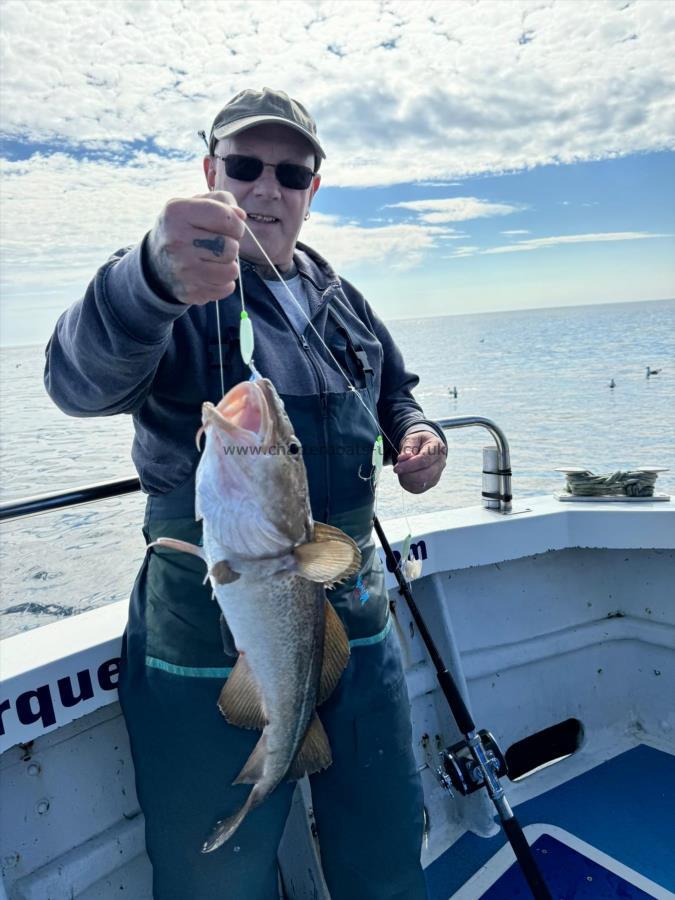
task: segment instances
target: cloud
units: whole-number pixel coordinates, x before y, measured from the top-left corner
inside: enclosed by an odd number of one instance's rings
[[[206,186],[193,163],[178,159],[168,160],[156,154],[139,154],[125,166],[123,179],[116,163],[110,160],[77,160],[63,154],[37,154],[27,161],[3,163],[1,172],[3,214],[0,218],[0,232],[3,248],[2,284],[15,290],[34,288],[41,293],[81,280],[85,285],[98,268],[115,249],[137,242],[154,223],[164,202],[172,196],[190,196],[204,192]]]
[[[599,242],[608,242],[665,238],[674,236],[669,234],[642,232],[609,232],[607,233],[595,233],[555,236],[525,240],[506,245],[483,249],[476,247],[456,247],[454,253],[444,258],[454,258],[470,255],[486,255],[532,251],[560,245]]]
[[[344,222],[337,216],[314,213],[303,230],[301,238],[303,242],[319,249],[337,270],[356,267],[362,264],[385,264],[390,268],[402,270],[411,269],[420,263],[425,253],[438,246],[441,241],[459,239],[464,235],[442,227],[407,223],[389,224],[366,228],[352,222]]]
[[[516,235],[529,234],[531,231],[524,229],[515,229],[513,230],[505,230],[500,232],[501,234],[506,235]]]
[[[432,224],[436,224],[454,221],[463,221],[480,218],[507,215],[526,208],[521,206],[489,202],[475,197],[458,197],[453,198],[406,201],[388,205],[389,208],[398,208],[409,209],[419,213],[420,220]]]
[[[207,128],[223,101],[246,86],[277,85],[302,100],[315,116],[329,155],[325,168],[333,184],[359,186],[414,182],[450,182],[470,174],[496,172],[674,147],[675,121],[672,87],[672,18],[670,4],[648,0],[637,3],[504,2],[463,0],[430,6],[422,0],[338,3],[279,0],[272,16],[268,0],[203,0],[197,5],[176,0],[83,0],[76,4],[62,0],[5,0],[3,7],[3,76],[0,86],[5,135],[69,148],[129,145],[133,141],[154,141],[160,150],[199,154],[198,128]]]
[[[0,102],[5,165],[2,192],[2,282],[5,289],[45,294],[85,283],[112,249],[141,239],[169,198],[202,192],[200,129],[207,129],[223,102],[245,87],[277,86],[303,101],[314,116],[328,157],[322,168],[326,186],[372,187],[414,183],[442,189],[465,177],[673,148],[675,119],[672,86],[672,14],[670,4],[645,0],[639,3],[491,0],[429,4],[424,0],[336,3],[331,0],[278,0],[271,16],[269,0],[145,0],[3,0],[2,11]],[[430,249],[467,237],[443,225],[482,217],[506,215],[523,207],[465,196],[410,209],[415,222],[387,222],[376,228],[312,218],[305,232],[330,259],[387,260],[396,266],[412,266]]]
[[[3,214],[0,218],[0,236],[3,246],[2,287],[7,292],[45,296],[65,290],[82,290],[97,269],[115,249],[136,243],[153,225],[165,200],[173,196],[187,197],[206,192],[199,164],[190,157],[166,159],[157,154],[139,153],[126,163],[123,179],[114,159],[76,159],[64,154],[36,155],[29,160],[2,163]],[[373,227],[365,227],[354,219],[314,212],[303,228],[301,239],[323,253],[337,269],[367,263],[384,263],[395,269],[410,269],[419,263],[427,251],[467,237],[464,233],[441,223],[413,222],[405,223],[382,219],[369,220]]]
[[[565,244],[573,244],[595,242],[622,241],[670,237],[671,235],[665,234],[642,232],[612,232],[608,233],[596,233],[556,236],[520,241],[514,244],[490,248],[482,251],[483,255],[535,250]]]
[[[446,255],[442,258],[447,259],[461,258],[475,255],[481,249],[477,246],[463,245],[465,246],[459,246],[455,248],[453,253],[449,255]]]
[[[461,186],[461,182],[428,181],[418,181],[414,184],[419,187],[428,187],[439,188],[454,187]]]

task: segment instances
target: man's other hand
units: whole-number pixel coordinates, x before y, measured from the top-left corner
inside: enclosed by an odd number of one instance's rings
[[[148,237],[147,245],[148,255],[147,261],[153,278],[158,282],[166,293],[181,303],[202,305],[228,296],[234,291],[238,270],[236,262],[240,241],[244,234],[245,212],[237,206],[233,195],[225,191],[214,191],[207,194],[185,199],[173,199],[166,204]]]
[[[398,476],[400,485],[409,492],[417,494],[423,493],[438,483],[446,463],[447,450],[444,443],[435,432],[422,430],[405,434],[402,440],[397,461],[393,470]]]

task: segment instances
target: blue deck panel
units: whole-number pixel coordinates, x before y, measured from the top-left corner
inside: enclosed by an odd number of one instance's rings
[[[675,813],[673,803],[675,795],[675,756],[640,744],[561,785],[517,806],[514,810],[522,826],[544,822],[561,828],[667,889],[675,892]],[[458,889],[506,843],[502,832],[491,838],[482,838],[467,833],[426,869],[427,884],[431,900],[445,900]],[[501,893],[503,900],[520,895]],[[632,897],[619,892],[609,896]],[[504,779],[504,785],[508,798],[508,780]]]
[[[594,900],[655,900],[652,896],[628,882],[620,876],[547,834],[542,834],[531,846],[543,877],[552,895],[555,899]],[[524,900],[531,900],[532,896],[518,863],[514,862],[482,895],[480,900],[500,900],[520,898]]]

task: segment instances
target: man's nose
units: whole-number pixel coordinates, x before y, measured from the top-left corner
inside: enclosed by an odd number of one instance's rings
[[[265,164],[262,172],[258,179],[255,181],[254,188],[255,193],[261,196],[270,197],[280,197],[281,195],[279,182],[276,177],[275,166],[271,164]]]

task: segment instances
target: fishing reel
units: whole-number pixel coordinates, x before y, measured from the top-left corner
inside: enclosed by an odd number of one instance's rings
[[[484,729],[478,732],[475,740],[479,740],[482,750],[472,748],[470,741],[465,739],[440,752],[441,762],[436,773],[441,785],[451,794],[453,789],[463,796],[468,796],[483,787],[485,776],[478,759],[477,754],[484,756],[484,762],[496,779],[506,776],[508,772],[506,761],[500,749],[491,733]]]

